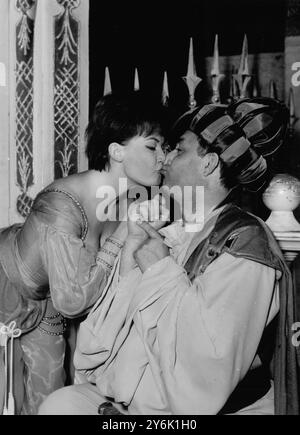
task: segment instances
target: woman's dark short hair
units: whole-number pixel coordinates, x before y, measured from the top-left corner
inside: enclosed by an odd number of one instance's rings
[[[92,116],[86,130],[86,153],[89,163],[89,169],[101,170],[110,168],[109,155],[109,145],[114,142],[124,145],[125,141],[136,136],[148,136],[154,133],[158,133],[165,137],[165,130],[167,127],[167,119],[166,110],[160,101],[154,100],[151,96],[147,96],[139,91],[135,91],[125,94],[109,94],[100,99],[96,105]]]

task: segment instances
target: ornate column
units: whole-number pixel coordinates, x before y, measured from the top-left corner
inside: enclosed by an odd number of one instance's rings
[[[22,220],[28,213],[32,204],[33,199],[31,189],[34,183],[33,158],[33,49],[34,27],[35,0],[16,0],[10,2],[9,20],[10,22],[10,59],[9,71],[10,82],[9,84],[10,98],[10,204],[9,217],[11,222]]]
[[[82,56],[86,58],[87,54],[81,51],[80,41],[81,37],[80,31],[84,26],[88,27],[88,21],[83,22],[80,28],[80,14],[84,11],[79,8],[81,4],[86,3],[79,0],[56,0],[62,9],[61,13],[55,18],[55,69],[54,92],[54,137],[55,149],[54,153],[55,163],[55,178],[65,177],[79,171],[82,163],[80,145],[82,138],[81,123],[83,120],[81,114],[82,107],[81,104],[83,94],[80,93],[81,81],[81,68],[80,61]],[[86,70],[88,69],[88,63],[84,63]],[[88,123],[86,118],[83,123]],[[83,130],[86,125],[82,125]],[[78,14],[76,18],[76,11]]]
[[[10,8],[9,14],[10,26],[10,115],[10,222],[22,221],[28,214],[34,198],[39,191],[56,178],[67,176],[87,168],[87,160],[84,154],[84,132],[88,119],[88,36],[89,2],[80,0],[9,0]]]
[[[88,118],[88,2],[79,0],[37,0],[36,29],[34,52],[34,88],[35,92],[34,129],[34,144],[36,152],[40,154],[45,165],[35,167],[38,175],[37,191],[55,179],[67,176],[87,168],[87,163],[84,157],[84,142],[83,137]],[[35,160],[39,164],[39,159]]]
[[[9,22],[8,18],[9,4],[9,0],[2,0],[0,3],[0,128],[0,197],[1,201],[0,212],[0,228],[8,225],[9,220],[8,216],[9,202],[9,133],[9,79],[8,75],[9,55]]]

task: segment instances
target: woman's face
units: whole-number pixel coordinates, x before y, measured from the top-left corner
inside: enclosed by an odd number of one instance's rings
[[[161,172],[165,159],[165,154],[162,147],[163,147],[164,139],[159,133],[154,133],[148,136],[136,136],[128,140],[124,148],[124,158],[123,162],[125,174],[129,180],[136,184],[147,186],[155,185],[159,185],[161,180]]]

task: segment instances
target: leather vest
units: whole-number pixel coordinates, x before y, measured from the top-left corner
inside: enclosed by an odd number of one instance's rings
[[[232,204],[228,204],[223,210],[219,216],[213,230],[207,238],[198,245],[186,263],[185,268],[190,279],[193,280],[198,274],[203,274],[208,266],[221,254],[225,252],[234,256],[252,260],[273,268],[282,272],[282,263],[284,262],[281,251],[272,233],[263,221],[251,214],[242,210],[238,207]]]

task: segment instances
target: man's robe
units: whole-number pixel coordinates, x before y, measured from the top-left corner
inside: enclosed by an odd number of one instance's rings
[[[115,278],[86,321],[81,325],[75,355],[75,365],[83,380],[96,384],[102,397],[110,398],[121,412],[132,414],[216,414],[220,412],[237,386],[258,362],[258,349],[266,326],[274,319],[279,309],[279,284],[285,271],[279,251],[273,249],[269,234],[260,221],[230,205],[216,210],[209,216],[200,232],[186,234],[177,223],[161,231],[171,249],[171,255],[154,264],[142,275],[137,267],[119,281]]]

